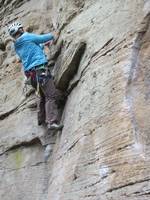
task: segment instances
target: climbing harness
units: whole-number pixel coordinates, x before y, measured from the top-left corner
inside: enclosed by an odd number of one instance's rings
[[[39,66],[35,68],[36,74],[37,87],[36,94],[38,96],[40,96],[40,85],[44,86],[45,85],[47,80],[48,80],[48,78],[50,75],[49,71],[47,67],[48,66],[42,65],[40,66]]]
[[[36,79],[39,84],[43,86],[44,84],[45,86],[45,84],[49,77],[50,79],[51,77],[51,75],[49,70],[47,66],[43,65],[41,66],[40,66],[36,68],[35,67],[36,75]]]
[[[45,85],[48,80],[48,78],[51,78],[51,74],[48,67],[46,66],[48,65],[42,64],[42,65],[34,67],[32,70],[25,72],[25,74],[28,80],[29,78],[30,80],[30,85],[33,85],[31,84],[32,80],[36,82],[37,83],[36,90],[36,95],[39,96],[40,96],[40,85],[43,86]],[[23,88],[24,94],[27,90],[27,85],[29,85],[28,83],[26,84],[25,85],[24,90]]]

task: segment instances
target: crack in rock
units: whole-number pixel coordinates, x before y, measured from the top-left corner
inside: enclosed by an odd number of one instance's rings
[[[124,185],[123,185],[116,187],[110,189],[106,191],[106,193],[110,193],[117,190],[130,186],[140,183],[146,182],[150,181],[150,180],[148,177],[147,179],[136,181],[131,182]]]
[[[13,146],[7,148],[6,150],[1,153],[0,152],[0,156],[1,156],[6,153],[11,152],[9,151],[15,150],[21,147],[29,147],[35,144],[39,144],[42,145],[41,140],[40,141],[39,137],[35,137],[35,138],[30,139],[32,140],[27,141],[23,141],[13,145]]]

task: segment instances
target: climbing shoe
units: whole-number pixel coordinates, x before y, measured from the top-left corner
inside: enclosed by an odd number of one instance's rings
[[[48,124],[47,126],[48,130],[60,130],[64,127],[63,126],[62,124],[51,123],[53,124]]]

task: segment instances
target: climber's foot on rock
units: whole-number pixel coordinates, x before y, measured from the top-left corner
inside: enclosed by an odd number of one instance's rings
[[[48,124],[47,126],[48,130],[62,130],[63,126],[64,125],[60,124],[52,123],[53,124]]]

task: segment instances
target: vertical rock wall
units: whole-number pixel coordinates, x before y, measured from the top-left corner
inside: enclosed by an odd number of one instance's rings
[[[103,0],[86,0],[82,1],[70,0],[59,1],[55,0],[33,1],[15,1],[0,1],[1,7],[0,16],[2,28],[0,33],[2,41],[5,41],[6,50],[0,50],[0,151],[0,199],[7,200],[87,200],[149,200],[150,194],[149,145],[150,141],[149,132],[149,103],[150,78],[149,71],[149,46],[150,42],[149,32],[150,6],[149,1],[135,0],[131,1]],[[61,119],[64,124],[63,131],[53,136],[46,136],[43,128],[37,126],[35,96],[32,92],[27,98],[22,94],[23,78],[20,64],[11,48],[11,44],[6,33],[5,25],[15,19],[22,21],[29,30],[33,30],[38,33],[47,32],[57,28],[61,32],[58,42],[47,53],[56,62],[53,71],[57,87],[68,91],[69,95]],[[47,161],[43,160],[46,147],[53,149]]]

